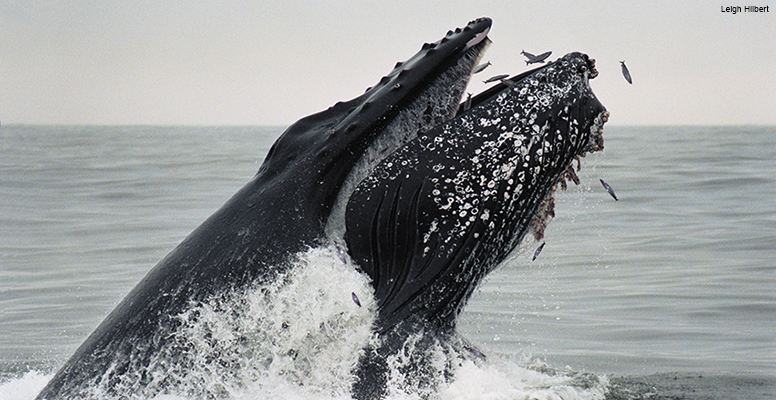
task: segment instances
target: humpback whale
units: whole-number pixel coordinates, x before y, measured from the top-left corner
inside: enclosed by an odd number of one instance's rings
[[[572,53],[536,69],[510,78],[512,85],[499,84],[472,98],[468,109],[460,104],[470,77],[488,44],[491,19],[481,18],[450,32],[437,42],[424,44],[419,52],[396,67],[362,95],[295,122],[275,142],[255,176],[148,273],[89,336],[38,395],[37,399],[112,397],[148,397],[176,391],[166,382],[166,372],[177,369],[194,345],[175,339],[182,326],[181,315],[211,298],[253,287],[279,286],[300,253],[314,247],[333,246],[344,251],[373,287],[377,314],[371,327],[374,337],[364,347],[353,370],[353,398],[378,398],[386,395],[387,361],[414,340],[417,358],[405,372],[420,385],[428,385],[423,350],[444,342],[479,354],[455,334],[455,319],[481,279],[507,257],[528,232],[541,236],[548,218],[553,215],[552,194],[574,159],[603,147],[602,127],[609,115],[589,87],[588,80],[597,75],[593,61],[583,54]],[[352,303],[365,301],[352,293]]]
[[[579,53],[571,53],[544,67],[509,79],[513,84],[496,87],[473,98],[471,108],[449,121],[424,133],[386,158],[358,186],[348,202],[346,240],[355,262],[371,278],[379,308],[376,330],[386,338],[362,358],[360,378],[369,376],[364,385],[356,384],[358,398],[380,398],[382,386],[373,386],[388,372],[384,360],[399,351],[410,338],[420,332],[432,342],[421,340],[413,375],[417,377],[431,360],[424,360],[424,346],[434,346],[439,340],[454,342],[456,317],[480,280],[506,258],[529,231],[541,240],[548,217],[554,215],[554,189],[573,172],[572,162],[580,156],[603,148],[602,128],[609,114],[590,89],[588,80],[597,76],[594,61]]]

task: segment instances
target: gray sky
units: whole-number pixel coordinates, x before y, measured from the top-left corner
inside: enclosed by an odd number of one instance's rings
[[[610,124],[627,125],[686,124],[776,124],[776,2],[769,13],[722,13],[720,5],[770,4],[766,2],[652,1],[517,1],[443,1],[406,0],[278,1],[234,0],[212,1],[154,0],[3,0],[0,4],[0,115],[1,123],[54,124],[269,125],[285,125],[340,101],[358,96],[391,70],[396,62],[412,56],[424,42],[439,40],[447,31],[483,15],[495,20],[489,37],[494,41],[482,61],[490,60],[494,65],[476,77],[469,90],[483,90],[482,80],[497,73],[518,73],[527,69],[519,52],[524,49],[535,54],[552,49],[551,60],[571,51],[583,51],[596,59],[600,75],[590,85],[612,114]],[[635,81],[628,86],[620,72],[619,60],[625,60]]]

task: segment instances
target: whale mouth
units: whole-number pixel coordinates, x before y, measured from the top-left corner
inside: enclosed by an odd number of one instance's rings
[[[413,101],[399,109],[395,118],[365,152],[359,161],[360,165],[353,169],[340,196],[340,207],[335,207],[331,221],[345,213],[343,209],[354,189],[382,160],[413,139],[454,119],[476,111],[515,86],[529,86],[545,82],[553,69],[559,67],[576,74],[585,95],[581,99],[582,104],[570,112],[577,121],[589,121],[587,126],[580,126],[581,145],[568,148],[569,153],[562,158],[569,159],[557,183],[547,195],[531,224],[531,230],[536,240],[542,240],[547,225],[554,216],[554,194],[558,188],[565,191],[570,181],[578,185],[580,181],[575,172],[581,170],[581,159],[589,153],[601,151],[604,147],[603,126],[608,120],[609,114],[593,95],[588,82],[600,74],[595,66],[595,60],[585,54],[573,53],[541,66],[501,80],[493,86],[462,102],[466,86],[473,75],[473,71],[490,42],[488,38],[483,36],[480,41],[473,45],[456,61],[440,72]],[[419,114],[429,116],[428,109],[445,110],[432,118],[418,118]],[[336,235],[328,235],[338,241],[342,238],[343,227]],[[426,112],[419,112],[420,107]]]
[[[368,105],[385,103],[384,97],[402,95],[401,99],[388,106],[385,112],[376,119],[379,123],[366,147],[348,152],[360,154],[342,184],[325,225],[326,236],[332,241],[342,244],[345,230],[344,216],[347,203],[355,188],[364,178],[370,175],[376,166],[392,153],[425,132],[450,120],[458,114],[466,88],[480,59],[491,42],[488,35],[491,25],[490,18],[481,18],[470,22],[466,27],[447,32],[445,37],[434,43],[425,43],[419,52],[406,61],[397,63],[393,71],[382,78],[378,84],[367,89],[361,104],[354,111],[359,112]],[[466,35],[453,51],[444,48],[462,35]],[[439,55],[439,60],[428,60]],[[338,123],[344,126],[347,120]]]
[[[340,184],[333,186],[328,214],[322,219],[325,239],[346,249],[346,216],[348,203],[359,184],[372,175],[379,164],[411,142],[455,120],[489,107],[501,96],[518,88],[529,93],[521,101],[540,103],[547,99],[531,97],[531,92],[542,86],[555,86],[564,91],[574,86],[575,103],[553,111],[555,115],[543,114],[534,120],[516,119],[505,130],[533,125],[538,129],[548,123],[555,125],[562,119],[573,125],[563,130],[575,144],[558,144],[564,148],[555,157],[564,164],[553,190],[548,192],[531,225],[535,238],[542,239],[547,222],[554,216],[554,193],[557,188],[565,189],[568,181],[578,182],[572,162],[604,148],[602,128],[609,115],[592,92],[588,82],[599,74],[594,60],[582,53],[571,53],[538,67],[504,79],[485,90],[463,101],[467,87],[479,62],[490,43],[488,36],[492,20],[481,18],[453,31],[437,42],[424,44],[419,52],[404,62],[397,63],[394,69],[361,96],[351,101],[337,104],[329,110],[345,115],[323,129],[330,140],[344,142],[329,155],[331,164],[340,163],[345,171]],[[325,166],[320,170],[327,171],[336,167]]]

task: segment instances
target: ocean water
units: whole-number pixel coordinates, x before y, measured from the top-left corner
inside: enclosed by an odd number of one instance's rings
[[[549,399],[595,398],[776,399],[776,141],[776,127],[609,127],[605,128],[606,151],[583,159],[580,184],[556,195],[556,217],[547,228],[544,249],[535,261],[530,261],[538,243],[525,242],[522,250],[488,277],[471,299],[459,323],[462,334],[489,356],[486,365],[464,365],[453,384],[433,396],[440,398]],[[30,399],[147,271],[253,176],[283,127],[101,127],[1,126],[0,131],[0,400]],[[263,375],[248,377],[259,382],[231,398],[281,398],[297,389],[267,390],[288,384]],[[315,345],[314,365],[345,366],[348,361]],[[309,374],[307,387],[338,380],[343,369],[331,367],[332,374]],[[331,255],[323,251],[306,261],[319,267],[330,265]],[[609,196],[598,180],[603,178],[616,191],[619,202]],[[333,311],[313,311],[312,327]]]

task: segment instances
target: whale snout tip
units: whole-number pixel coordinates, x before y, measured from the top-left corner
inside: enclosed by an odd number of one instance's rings
[[[598,76],[599,72],[596,68],[596,60],[583,53],[573,53],[569,55],[572,56],[572,61],[576,66],[577,72],[582,75],[587,77],[588,80],[593,79]]]
[[[583,56],[587,59],[588,79],[593,79],[598,76],[599,72],[598,71],[595,67],[596,63],[595,59],[589,57],[589,56],[585,55]]]

